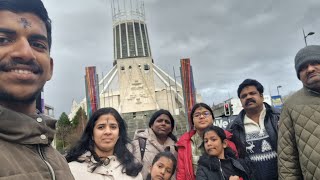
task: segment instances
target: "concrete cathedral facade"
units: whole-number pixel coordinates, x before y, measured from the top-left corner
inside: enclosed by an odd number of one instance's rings
[[[155,65],[152,56],[147,27],[145,20],[145,16],[144,3],[139,0],[112,0],[111,4],[113,23],[114,57],[113,68],[105,75],[99,79],[99,90],[100,108],[105,107],[112,107],[118,110],[126,121],[128,125],[129,136],[132,138],[136,129],[142,129],[148,126],[149,119],[154,112],[160,109],[164,109],[169,110],[174,117],[176,122],[175,132],[178,136],[187,131],[187,122],[185,112],[183,93],[181,84],[175,78],[171,77],[165,72]],[[78,103],[74,101],[69,116],[70,120],[74,117],[77,110],[81,107],[85,110],[87,110],[86,100],[85,99]],[[200,95],[197,95],[197,100],[201,99]]]

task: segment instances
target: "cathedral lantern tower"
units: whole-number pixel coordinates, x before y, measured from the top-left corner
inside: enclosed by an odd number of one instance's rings
[[[123,113],[142,111],[154,110],[159,108],[156,101],[154,77],[153,72],[153,62],[151,54],[151,50],[149,40],[147,26],[145,22],[145,13],[143,0],[111,0],[111,4],[113,25],[114,49],[114,64],[117,65],[118,75],[119,80],[120,100],[119,110]]]
[[[151,57],[151,53],[149,39],[148,35],[147,26],[145,22],[145,12],[144,5],[143,1],[135,0],[112,0],[111,4],[112,12],[113,27],[114,47],[114,60],[121,59],[139,57]]]

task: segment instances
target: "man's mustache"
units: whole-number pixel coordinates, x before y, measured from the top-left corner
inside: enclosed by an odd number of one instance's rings
[[[246,107],[250,102],[256,103],[257,102],[253,99],[248,99],[245,103]]]
[[[10,71],[14,69],[19,69],[18,67],[22,65],[23,67],[27,67],[28,69],[34,73],[39,74],[37,73],[42,74],[43,72],[43,70],[39,64],[34,61],[36,60],[29,60],[17,59],[13,59],[8,62],[0,62],[0,71],[4,71],[6,72]]]

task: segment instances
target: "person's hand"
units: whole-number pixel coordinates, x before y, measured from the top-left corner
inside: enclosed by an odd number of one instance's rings
[[[240,177],[238,176],[231,176],[230,175],[229,180],[240,180]]]

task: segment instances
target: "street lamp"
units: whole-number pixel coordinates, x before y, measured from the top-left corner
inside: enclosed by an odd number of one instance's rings
[[[307,45],[307,43],[306,38],[311,35],[315,34],[315,32],[309,32],[306,36],[304,30],[305,29],[301,29],[303,30],[303,34],[306,47]]]
[[[276,87],[278,88],[277,89],[278,95],[280,95],[279,91],[280,90],[278,89],[283,87],[280,85]]]

